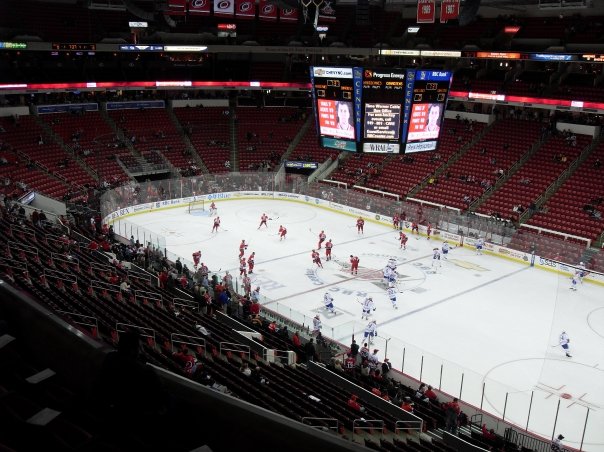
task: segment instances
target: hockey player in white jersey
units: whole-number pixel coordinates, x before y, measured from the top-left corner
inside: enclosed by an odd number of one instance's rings
[[[579,282],[581,282],[580,271],[578,270],[576,270],[571,279],[571,283],[570,290],[576,291],[578,286]]]
[[[441,256],[440,252],[438,248],[433,248],[433,255],[432,264],[431,266],[435,273],[438,272],[438,269],[441,268]]]
[[[368,297],[363,301],[362,306],[363,311],[362,314],[362,319],[368,319],[371,314],[371,311],[375,311],[376,310],[372,297]]]
[[[563,349],[564,350],[567,357],[571,357],[570,352],[569,346],[570,340],[566,332],[564,331],[563,330],[559,337],[559,343],[560,345]]]
[[[449,243],[446,241],[444,241],[441,248],[442,254],[443,259],[446,260],[448,259],[448,255],[450,247]]]
[[[321,322],[319,314],[317,314],[313,319],[313,327],[312,334],[316,336],[317,335],[321,332],[322,326],[322,322]]]
[[[397,288],[395,287],[395,283],[390,282],[387,290],[387,294],[391,302],[393,307],[396,309],[398,309],[396,297],[397,292]]]
[[[329,292],[326,292],[324,296],[324,301],[325,309],[330,312],[334,314],[336,313],[333,303],[334,300],[332,296]]]
[[[484,239],[480,237],[476,240],[476,245],[475,243],[476,249],[476,254],[481,255],[482,255],[482,252],[484,244]]]
[[[578,266],[578,273],[579,281],[582,285],[583,282],[583,278],[587,275],[586,267],[584,263],[584,262],[581,261]]]
[[[364,333],[364,340],[369,344],[373,344],[373,338],[378,335],[377,334],[377,327],[376,320],[372,320],[366,327]]]

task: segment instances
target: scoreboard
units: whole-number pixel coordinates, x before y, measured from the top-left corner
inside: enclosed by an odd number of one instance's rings
[[[436,149],[451,80],[451,72],[445,71],[380,68],[311,67],[312,94],[316,125],[321,145],[349,151],[378,152],[387,153],[414,152]]]

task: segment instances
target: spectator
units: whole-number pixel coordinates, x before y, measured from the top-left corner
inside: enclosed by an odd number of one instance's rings
[[[411,414],[414,410],[414,403],[412,402],[410,397],[406,396],[401,406],[401,409],[406,410],[404,411],[411,412]]]
[[[453,434],[457,434],[457,424],[458,416],[461,411],[457,398],[454,398],[453,401],[449,402],[444,405],[445,413],[445,430]]]
[[[437,396],[435,392],[433,390],[432,386],[429,385],[428,388],[424,394],[425,398],[426,397],[431,401],[437,401]]]
[[[381,372],[383,376],[387,376],[392,367],[392,364],[390,363],[388,358],[385,358],[382,364],[381,368]]]
[[[484,438],[489,441],[493,441],[497,440],[497,436],[494,431],[494,429],[487,430],[486,424],[482,424],[482,433]]]
[[[565,439],[563,438],[565,437],[561,434],[559,434],[552,442],[551,446],[551,450],[554,452],[560,452],[562,451],[561,440]]]
[[[357,400],[357,396],[353,394],[348,401],[347,404],[349,407],[356,411],[363,413],[366,411],[364,407],[360,405],[358,401]]]

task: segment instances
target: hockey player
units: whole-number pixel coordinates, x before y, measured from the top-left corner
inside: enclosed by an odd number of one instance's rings
[[[194,268],[197,269],[198,265],[199,265],[201,256],[201,251],[199,250],[193,253],[192,254],[194,264]]]
[[[322,230],[320,234],[319,235],[319,240],[317,248],[320,249],[322,248],[322,244],[325,240],[326,239],[326,235],[323,230]]]
[[[418,223],[414,221],[413,220],[411,227],[411,232],[412,234],[416,233],[419,234],[419,230]]]
[[[245,276],[247,275],[246,262],[245,258],[241,258],[240,260],[240,264],[239,268],[240,272],[240,276]]]
[[[256,229],[260,229],[260,228],[264,223],[265,227],[268,227],[267,222],[267,221],[269,218],[264,212],[261,217],[261,221],[259,227]]]
[[[217,213],[217,208],[215,202],[212,202],[210,206],[209,212],[210,210],[210,216],[211,216]]]
[[[333,300],[334,300],[332,296],[329,292],[326,292],[324,296],[324,301],[325,309],[334,314],[336,314],[336,312],[333,304]]]
[[[432,227],[431,223],[428,223],[427,230],[427,240],[431,240],[430,239],[432,232]]]
[[[396,309],[398,309],[397,303],[396,296],[397,291],[395,283],[390,282],[387,290],[387,294],[391,302],[393,307]]]
[[[400,219],[398,214],[394,214],[393,219],[393,227],[394,229],[398,229],[399,227]]]
[[[578,270],[576,270],[571,279],[571,285],[570,290],[576,291],[579,283],[581,280],[580,275],[580,271]]]
[[[350,255],[351,273],[352,274],[358,274],[359,258],[356,256]]]
[[[245,296],[250,296],[251,294],[251,279],[247,275],[243,277],[243,282],[242,280],[244,291]]]
[[[320,334],[322,326],[322,323],[320,319],[320,315],[318,313],[313,319],[313,324],[312,335],[316,336]]]
[[[364,339],[369,345],[373,344],[373,338],[378,335],[377,334],[377,327],[376,320],[371,320],[373,321],[369,322],[364,331]]]
[[[253,274],[253,270],[255,265],[255,252],[251,252],[253,253],[248,257],[247,262],[248,268],[248,272],[249,274]]]
[[[582,283],[583,283],[583,279],[587,274],[586,267],[584,263],[584,262],[581,261],[578,266],[579,268],[578,272],[579,274],[579,282]]]
[[[325,249],[326,261],[330,261],[331,259],[331,254],[333,246],[333,244],[331,239],[329,239],[325,244]]]
[[[286,238],[287,230],[286,228],[281,225],[280,224],[279,231],[280,241]]]
[[[368,319],[371,314],[371,311],[375,311],[376,310],[372,297],[368,297],[363,301],[362,306],[362,319]]]
[[[569,346],[570,340],[566,332],[564,331],[563,330],[559,337],[559,343],[560,345],[563,349],[567,357],[571,358]]]
[[[217,234],[220,223],[220,218],[218,215],[214,220],[213,224],[212,233],[216,232]]]
[[[321,261],[320,256],[318,252],[314,250],[313,249],[311,255],[313,263],[315,263],[318,267],[323,268]]]
[[[481,255],[482,255],[482,251],[484,244],[484,239],[480,237],[479,237],[476,242],[476,254]]]
[[[438,272],[438,269],[441,268],[441,256],[440,252],[438,248],[433,248],[433,257],[432,264],[431,266],[435,273]]]
[[[401,231],[399,234],[400,248],[407,250],[406,249],[406,244],[408,240],[408,238],[406,234],[405,233]]]
[[[447,241],[444,241],[441,248],[442,254],[443,259],[446,260],[449,258],[447,257],[450,247]]]
[[[243,238],[239,246],[239,254],[238,258],[241,259],[244,255],[245,251],[248,247],[248,245],[246,244],[244,239]]]
[[[364,219],[361,217],[359,217],[356,222],[356,225],[358,234],[362,234],[364,233],[363,228],[364,230]]]

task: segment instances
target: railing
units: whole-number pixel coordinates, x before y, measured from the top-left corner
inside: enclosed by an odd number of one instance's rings
[[[374,193],[379,195],[383,197],[391,197],[395,199],[398,201],[400,200],[400,196],[396,194],[391,193],[373,189],[358,185],[353,185],[352,189],[353,188],[357,189],[366,193]]]
[[[334,418],[307,417],[303,417],[301,420],[302,423],[318,429],[327,429],[332,430],[336,433],[340,431],[339,425],[339,421]]]

